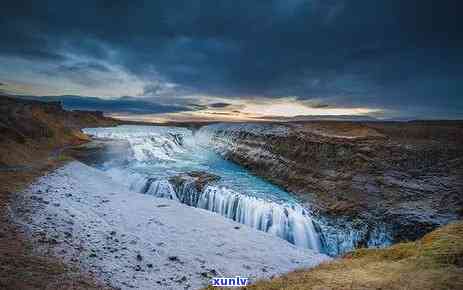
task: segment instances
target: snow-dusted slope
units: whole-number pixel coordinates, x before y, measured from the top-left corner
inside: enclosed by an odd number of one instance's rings
[[[236,276],[262,278],[289,271],[297,268],[314,266],[329,258],[324,255],[298,248],[283,240],[271,235],[234,222],[211,212],[187,206],[174,201],[132,192],[100,171],[77,162],[73,162],[40,179],[25,192],[19,194],[12,213],[17,221],[24,224],[36,245],[44,251],[51,250],[53,254],[61,256],[66,260],[79,263],[82,268],[93,272],[111,285],[125,289],[131,288],[144,289],[195,289],[208,284],[211,276]]]

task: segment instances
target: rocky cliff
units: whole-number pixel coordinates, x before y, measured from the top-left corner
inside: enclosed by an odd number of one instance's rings
[[[325,122],[300,123],[213,125],[201,129],[198,133],[205,132],[212,136],[217,151],[227,158],[247,168],[253,172],[294,193],[318,216],[319,224],[323,230],[326,244],[331,254],[339,254],[356,247],[384,245],[399,241],[416,239],[439,226],[460,218],[463,213],[463,122],[450,122],[444,121],[399,123],[395,122]]]

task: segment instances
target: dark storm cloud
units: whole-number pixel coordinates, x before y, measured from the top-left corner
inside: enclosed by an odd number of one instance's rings
[[[315,103],[317,104],[310,104],[310,107],[313,108],[327,108],[331,107],[327,104]]]
[[[108,72],[111,70],[105,66],[101,64],[90,62],[80,62],[70,65],[62,65],[57,68],[57,71],[66,73],[67,72],[73,72],[82,73],[90,70],[102,72]]]
[[[102,83],[111,83],[107,78],[103,79],[101,77],[104,73],[111,72],[110,68],[98,63],[92,62],[76,62],[78,63],[66,64],[61,64],[57,66],[47,70],[43,70],[43,73],[53,77],[57,77],[66,78],[70,80],[74,83],[83,85],[87,87],[97,87],[102,85]],[[94,73],[101,73],[99,77],[95,77]],[[116,78],[112,80],[117,81]]]
[[[105,112],[130,113],[168,113],[185,111],[190,110],[188,107],[177,106],[144,101],[136,98],[128,97],[123,97],[116,99],[106,100],[98,98],[92,97],[65,96],[54,98],[63,102],[64,107],[68,109],[89,110],[100,110]]]
[[[21,98],[46,101],[58,101],[62,103],[65,109],[72,110],[97,110],[112,113],[137,113],[142,114],[165,113],[172,113],[192,110],[191,108],[184,106],[169,105],[146,101],[135,97],[127,97],[127,96],[114,99],[105,99],[93,97],[69,96],[55,96],[49,97],[22,96]]]
[[[218,103],[213,103],[208,105],[209,107],[214,108],[225,108],[230,106],[232,104],[220,102]]]
[[[328,103],[349,106],[374,106],[413,112],[456,113],[463,112],[463,78],[460,71],[463,61],[462,18],[457,14],[463,9],[463,2],[456,0],[385,0],[381,1],[335,0],[291,0],[255,1],[244,0],[168,1],[16,1],[3,5],[0,26],[2,40],[0,55],[13,55],[25,58],[52,61],[59,64],[66,60],[67,52],[115,63],[149,83],[144,90],[146,95],[167,96],[180,92],[233,97],[247,96],[266,97],[297,96],[302,99],[320,98]],[[64,63],[60,68],[63,73],[77,75],[99,68],[67,67]],[[175,87],[165,87],[164,82],[173,83]]]

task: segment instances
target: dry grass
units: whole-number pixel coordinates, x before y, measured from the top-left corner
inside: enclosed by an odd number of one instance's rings
[[[398,244],[385,249],[360,249],[332,262],[323,264],[313,269],[296,271],[269,281],[261,281],[242,289],[257,290],[270,290],[275,289],[298,290],[308,289],[317,290],[366,289],[430,290],[453,289],[463,289],[463,221],[449,225],[430,233],[418,241],[414,242]],[[217,289],[210,286],[208,289]]]
[[[71,160],[67,155],[60,153],[53,158],[49,157],[50,150],[38,150],[39,154],[28,154],[29,160],[21,164],[27,168],[16,171],[6,171],[0,173],[0,289],[22,290],[31,289],[71,289],[76,290],[93,289],[111,289],[97,282],[96,278],[88,274],[84,274],[75,266],[65,264],[55,257],[50,257],[39,255],[34,251],[34,247],[27,239],[21,229],[11,222],[8,213],[8,207],[14,192],[20,192],[29,184],[39,177]]]
[[[312,133],[324,135],[329,136],[334,136],[352,138],[384,138],[385,136],[375,129],[365,124],[357,122],[327,121],[314,121],[303,123],[303,131],[308,133]]]
[[[46,157],[42,159],[32,159],[29,161],[40,165],[24,171],[12,172],[2,172],[0,175],[0,289],[72,289],[76,290],[85,289],[108,289],[94,281],[97,281],[91,276],[82,274],[79,269],[65,264],[53,257],[47,257],[34,254],[33,247],[25,238],[20,228],[19,228],[9,220],[8,211],[7,211],[12,192],[17,192],[22,190],[37,177],[40,176],[62,164],[61,157],[51,161]]]
[[[21,228],[11,222],[8,212],[9,204],[14,192],[21,191],[36,178],[68,161],[68,157],[62,154],[59,148],[84,142],[89,139],[74,127],[68,127],[67,121],[71,113],[63,112],[48,112],[47,107],[39,104],[26,104],[3,98],[0,103],[1,112],[0,119],[0,289],[76,289],[108,289],[97,283],[95,278],[87,274],[82,274],[80,270],[70,265],[66,265],[57,258],[38,255],[34,251],[33,246],[27,240]]]

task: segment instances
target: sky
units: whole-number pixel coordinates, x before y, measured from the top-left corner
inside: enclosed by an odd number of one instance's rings
[[[458,0],[231,0],[85,1],[15,1],[2,3],[0,18],[0,93],[33,96],[57,96],[79,108],[103,110],[123,118],[162,119],[246,120],[303,116],[368,116],[378,118],[463,119],[463,18],[457,14],[463,10],[463,2]]]

